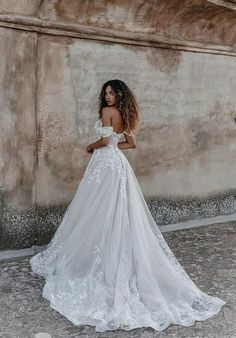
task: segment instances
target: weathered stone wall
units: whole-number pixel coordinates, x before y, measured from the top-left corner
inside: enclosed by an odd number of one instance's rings
[[[63,200],[70,197],[64,191],[74,187],[81,176],[90,155],[86,155],[85,147],[88,138],[92,137],[91,129],[96,119],[96,101],[102,83],[110,78],[120,78],[129,84],[136,94],[140,107],[142,124],[137,137],[138,146],[136,151],[125,151],[141,182],[146,195],[176,196],[196,195],[201,196],[225,191],[236,187],[235,174],[235,154],[236,148],[235,133],[236,99],[234,92],[236,85],[235,73],[236,69],[235,59],[227,56],[215,56],[147,47],[130,46],[58,37],[40,36],[39,43],[38,109],[37,116],[39,129],[42,133],[39,137],[39,157],[37,171],[37,203],[50,203],[54,197]],[[45,189],[45,182],[51,189]]]
[[[6,202],[15,207],[28,207],[35,202],[34,194],[36,150],[36,112],[35,108],[36,88],[35,63],[35,49],[37,38],[35,33],[19,31],[0,27],[0,123],[1,127],[0,146],[0,162],[1,184],[6,191],[5,198]]]
[[[101,2],[91,1],[90,5],[77,1],[52,1],[10,1],[0,1],[0,112],[1,135],[0,140],[0,182],[1,190],[0,249],[28,247],[34,243],[41,244],[46,243],[55,230],[66,206],[74,195],[91,155],[86,153],[86,145],[94,140],[93,125],[97,117],[97,99],[102,83],[113,78],[119,78],[126,82],[135,93],[140,107],[141,123],[137,138],[137,149],[124,151],[137,176],[145,196],[151,197],[150,205],[159,225],[204,216],[233,213],[236,209],[234,194],[236,187],[236,167],[235,163],[236,143],[236,97],[234,93],[236,86],[235,30],[236,14],[232,8],[227,8],[227,0],[219,6],[208,1],[184,1],[181,7],[179,1],[159,2],[159,8],[151,2],[137,1],[132,11],[127,1],[112,2],[105,7]],[[202,212],[196,211],[200,204]],[[121,17],[125,18],[122,25]]]

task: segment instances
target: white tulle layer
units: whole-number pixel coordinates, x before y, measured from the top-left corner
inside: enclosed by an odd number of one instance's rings
[[[126,157],[116,146],[117,134],[112,133],[111,138],[111,144],[94,152],[74,197],[66,211],[62,221],[46,250],[40,252],[30,259],[30,263],[33,271],[46,278],[43,290],[43,296],[50,302],[50,306],[66,317],[76,325],[93,325],[98,332],[120,328],[125,330],[129,330],[140,327],[151,327],[158,331],[162,331],[172,323],[187,326],[193,325],[196,320],[204,320],[218,313],[225,302],[219,298],[208,295],[201,291],[192,281],[178,262],[165,241],[148,208],[135,175]]]

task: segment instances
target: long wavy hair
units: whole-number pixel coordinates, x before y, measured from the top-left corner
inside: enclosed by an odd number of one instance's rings
[[[139,120],[139,116],[138,105],[134,96],[134,95],[127,85],[122,81],[118,79],[113,79],[115,80],[110,80],[106,82],[102,85],[102,88],[100,93],[98,102],[99,106],[98,115],[101,120],[102,114],[102,108],[107,106],[105,98],[105,91],[107,86],[110,85],[116,96],[116,101],[115,105],[120,112],[122,119],[124,124],[125,130],[129,135],[135,132],[138,126]]]

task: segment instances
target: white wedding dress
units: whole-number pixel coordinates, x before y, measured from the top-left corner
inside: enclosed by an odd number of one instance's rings
[[[46,278],[42,294],[51,304],[49,305],[76,325],[93,325],[98,332],[119,329],[129,330],[140,327],[151,327],[158,331],[165,330],[171,323],[190,327],[197,320],[204,320],[218,313],[225,302],[219,298],[208,295],[201,291],[193,282],[178,262],[163,237],[149,210],[135,175],[126,157],[117,145],[121,135],[113,131],[113,127],[103,127],[100,119],[94,126],[97,136],[109,137],[109,145],[94,150],[83,177],[72,200],[65,213],[62,221],[46,249],[34,255],[30,260],[32,271]]]

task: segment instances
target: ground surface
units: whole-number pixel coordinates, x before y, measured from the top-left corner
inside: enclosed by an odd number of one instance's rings
[[[203,322],[198,322],[192,327],[171,326],[163,332],[157,332],[150,328],[137,329],[130,331],[117,330],[98,333],[90,326],[77,327],[50,307],[48,301],[42,298],[41,294],[45,279],[31,272],[29,261],[31,256],[0,261],[0,297],[1,303],[0,326],[0,338],[28,338],[43,337],[42,333],[49,333],[44,337],[61,338],[92,337],[126,337],[161,338],[165,337],[194,338],[236,338],[236,226],[236,222],[228,223],[177,231],[164,234],[166,240],[180,262],[193,280],[201,289],[209,294],[218,296],[227,302],[220,313],[212,318]]]

